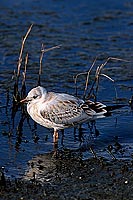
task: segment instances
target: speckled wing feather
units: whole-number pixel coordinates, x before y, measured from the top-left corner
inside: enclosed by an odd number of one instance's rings
[[[52,98],[49,98],[48,96],[48,101],[47,99],[45,107],[42,111],[41,109],[41,115],[46,119],[57,124],[71,125],[76,122],[82,120],[82,116],[84,111],[83,110],[80,106],[83,102],[83,101],[73,96],[66,94],[60,94],[50,93],[48,94],[52,96]]]
[[[49,93],[49,95],[47,95],[52,97],[50,98],[48,97],[47,103],[44,109],[42,110],[41,111],[41,115],[46,119],[57,124],[63,124],[67,126],[69,126],[81,123],[93,118],[94,117],[98,115],[96,114],[101,115],[103,114],[107,111],[103,108],[105,107],[103,104],[99,103],[95,103],[91,101],[87,101],[85,102],[82,100],[73,96],[65,94],[61,94]]]
[[[106,105],[105,105],[100,102],[93,102],[89,100],[85,101],[85,102],[82,106],[83,109],[87,114],[92,116],[93,115],[100,116],[98,115],[103,115],[108,112],[107,111],[106,107],[107,109]]]

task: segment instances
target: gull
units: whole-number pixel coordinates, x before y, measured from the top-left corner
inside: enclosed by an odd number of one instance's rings
[[[111,106],[107,106],[100,102],[94,102],[90,100],[85,100],[85,101],[75,96],[64,93],[46,92],[48,91],[44,88],[40,86],[31,89],[26,98],[20,101],[22,103],[27,103],[27,111],[28,113],[34,121],[43,126],[48,128],[52,128],[54,129],[53,140],[54,138],[54,143],[57,143],[58,139],[58,132],[59,130],[71,127],[77,126],[83,123],[102,118],[106,116],[111,112],[108,111],[112,110]]]

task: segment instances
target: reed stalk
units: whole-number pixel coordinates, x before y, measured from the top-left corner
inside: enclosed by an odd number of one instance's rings
[[[41,81],[40,78],[41,80],[42,68],[42,62],[44,54],[45,53],[47,52],[61,47],[61,45],[54,46],[50,48],[45,49],[45,47],[43,43],[41,47],[41,52],[39,64],[40,64],[38,76],[38,85],[41,85]]]
[[[99,88],[99,84],[100,76],[102,76],[108,79],[114,83],[114,85],[116,97],[117,99],[117,92],[115,84],[115,82],[112,78],[107,75],[103,73],[102,74],[102,70],[110,60],[114,60],[128,62],[128,61],[123,59],[112,57],[108,57],[105,62],[100,65],[96,68],[94,81],[93,82],[91,87],[88,93],[89,94],[86,94],[88,89],[90,74],[92,70],[93,69],[97,59],[97,57],[96,57],[93,62],[89,70],[85,72],[78,73],[74,78],[75,87],[76,91],[76,96],[77,94],[77,81],[78,77],[82,75],[86,75],[86,78],[85,85],[83,98],[85,99],[89,99],[91,96],[91,95],[95,97],[95,101],[96,100],[96,96],[94,93],[94,86],[95,88],[96,95],[97,94]]]
[[[30,33],[33,26],[33,24],[31,24],[28,30],[22,40],[21,48],[20,51],[18,63],[17,68],[17,79],[18,79],[20,75],[20,71],[22,60],[22,56],[24,48],[25,42],[29,34]]]

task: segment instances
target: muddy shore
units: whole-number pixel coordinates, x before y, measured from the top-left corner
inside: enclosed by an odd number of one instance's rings
[[[37,156],[29,162],[29,167],[23,178],[21,179],[12,180],[1,178],[0,183],[0,199],[3,200],[11,199],[18,200],[18,199],[23,200],[39,200],[43,199],[50,200],[70,200],[83,200],[87,199],[92,200],[128,200],[133,199],[133,163],[132,159],[128,160],[119,159],[115,160],[108,160],[102,157],[98,158],[90,158],[86,160],[82,160],[79,155],[71,154],[67,152],[64,154],[54,155],[50,154],[42,155]]]

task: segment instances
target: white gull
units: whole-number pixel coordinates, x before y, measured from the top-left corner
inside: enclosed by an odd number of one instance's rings
[[[58,142],[58,130],[64,129],[70,127],[76,126],[85,122],[88,122],[96,119],[105,117],[108,113],[108,107],[105,105],[99,102],[95,102],[88,100],[83,100],[68,94],[62,93],[46,92],[48,91],[44,88],[40,86],[37,87],[32,89],[28,94],[26,98],[20,101],[21,103],[26,101],[27,105],[27,110],[32,119],[39,124],[45,127],[54,129],[54,142]]]

